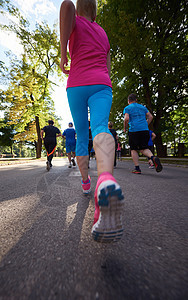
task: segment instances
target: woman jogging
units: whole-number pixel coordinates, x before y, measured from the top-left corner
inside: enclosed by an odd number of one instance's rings
[[[95,208],[94,223],[92,229],[92,233],[94,240],[101,242],[109,242],[116,241],[121,238],[123,229],[121,217],[122,212],[123,198],[122,192],[120,187],[113,176],[113,169],[115,145],[113,137],[108,128],[108,122],[112,101],[112,87],[110,77],[110,45],[105,31],[95,22],[96,14],[96,0],[77,0],[76,9],[72,1],[66,0],[62,2],[60,10],[60,26],[61,58],[60,67],[65,74],[69,74],[67,85],[67,92],[68,100],[74,123],[77,134],[76,157],[82,178],[81,182],[84,194],[90,192],[91,181],[88,175],[88,145],[89,139],[88,106],[90,110],[90,122],[94,149],[96,154],[98,177],[95,193]],[[70,71],[66,68],[68,64],[67,51],[67,46],[69,40],[69,52],[71,59]]]

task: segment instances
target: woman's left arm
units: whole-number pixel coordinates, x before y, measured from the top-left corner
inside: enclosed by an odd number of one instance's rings
[[[107,53],[107,67],[109,76],[110,78],[111,72],[111,64],[110,51]]]

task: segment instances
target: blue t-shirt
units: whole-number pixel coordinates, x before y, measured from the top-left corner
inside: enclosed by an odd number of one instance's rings
[[[65,131],[64,129],[63,136],[67,137],[66,138],[66,144],[72,145],[72,144],[76,143],[76,139],[75,138],[76,132],[74,128],[70,127],[71,128],[67,128]]]
[[[149,130],[148,128],[148,124],[146,120],[146,114],[149,112],[147,108],[144,106],[140,104],[136,103],[132,103],[130,104],[124,108],[123,115],[125,115],[125,113],[129,114],[129,132],[133,132]]]
[[[148,146],[153,146],[152,135],[153,131],[151,130],[149,130],[150,138],[148,144]]]

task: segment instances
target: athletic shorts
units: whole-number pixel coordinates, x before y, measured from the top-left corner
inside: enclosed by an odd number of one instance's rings
[[[129,132],[129,141],[130,149],[133,150],[141,150],[148,149],[148,145],[149,139],[150,138],[149,131],[138,131],[136,132]]]
[[[76,143],[72,144],[66,144],[66,153],[75,152],[76,147]]]
[[[54,139],[50,140],[48,139],[44,139],[44,145],[47,152],[47,156],[50,157],[52,158],[50,159],[52,159],[54,151],[55,151],[56,145],[57,145],[55,140]]]

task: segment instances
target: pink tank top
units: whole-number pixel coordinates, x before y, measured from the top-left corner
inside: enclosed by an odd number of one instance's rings
[[[110,46],[107,35],[103,29],[95,22],[90,22],[83,17],[77,15],[76,20],[76,24],[74,29],[70,37],[69,44],[69,51],[71,58],[71,63],[69,75],[67,83],[67,87],[74,87],[88,85],[94,85],[99,84],[106,85],[112,87],[111,81],[108,73],[107,64],[107,54],[110,50]]]

